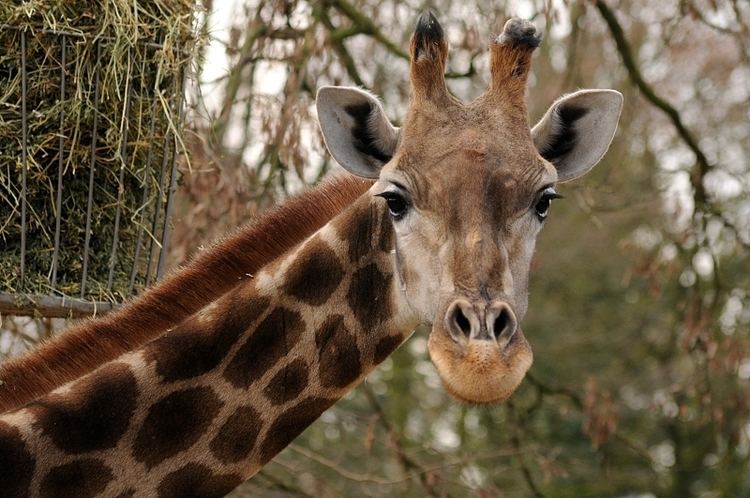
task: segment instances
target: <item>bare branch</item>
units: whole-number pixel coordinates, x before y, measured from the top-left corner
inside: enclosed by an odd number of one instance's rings
[[[346,0],[333,0],[329,3],[353,22],[354,26],[343,35],[348,36],[352,36],[356,34],[366,34],[370,35],[396,56],[409,61],[409,55],[395,43],[384,35],[372,21],[371,19],[358,10]]]
[[[703,181],[704,177],[712,166],[693,135],[684,124],[680,114],[675,107],[658,95],[655,91],[644,79],[634,60],[630,46],[615,15],[603,0],[596,0],[595,5],[608,27],[632,82],[641,92],[645,98],[664,113],[670,119],[679,135],[684,142],[696,156],[696,163],[691,175],[691,181],[695,190],[696,207],[703,206],[708,203]]]
[[[367,384],[363,384],[362,388],[372,407],[378,415],[378,420],[388,435],[395,450],[398,459],[405,470],[410,471],[412,470],[417,472],[419,476],[420,482],[429,496],[446,496],[437,494],[429,478],[429,470],[425,468],[406,454],[403,449],[400,443],[397,432],[389,421],[383,408],[370,388]]]

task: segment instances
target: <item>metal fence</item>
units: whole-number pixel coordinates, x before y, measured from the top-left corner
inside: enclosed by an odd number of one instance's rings
[[[20,158],[9,144],[14,160],[0,162],[0,226],[9,227],[0,239],[0,254],[5,262],[6,277],[0,281],[0,313],[57,317],[86,315],[106,310],[161,277],[165,269],[180,143],[176,130],[182,121],[186,63],[170,81],[153,77],[166,48],[160,43],[143,43],[123,51],[121,60],[114,60],[116,39],[104,37],[89,38],[81,33],[0,25],[1,37],[17,49],[18,68],[12,59],[0,65],[0,85],[7,83],[5,93],[0,86],[0,126],[21,122],[17,131]],[[58,130],[49,129],[49,120],[40,123],[38,117],[51,108],[59,124]],[[46,75],[52,95],[47,95],[45,85],[37,84],[31,97],[30,82],[36,76]],[[35,189],[35,182],[48,182],[49,192]],[[114,67],[131,71],[118,78]],[[9,273],[7,262],[17,266],[17,273]],[[86,53],[89,60],[72,60]]]

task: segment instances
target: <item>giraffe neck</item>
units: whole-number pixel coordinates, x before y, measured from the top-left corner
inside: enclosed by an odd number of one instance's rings
[[[119,496],[182,496],[199,491],[200,496],[222,496],[262,467],[403,342],[417,324],[394,283],[391,226],[384,209],[368,192],[302,245],[160,338],[21,408],[0,417],[0,473],[13,480],[6,488],[20,496]]]

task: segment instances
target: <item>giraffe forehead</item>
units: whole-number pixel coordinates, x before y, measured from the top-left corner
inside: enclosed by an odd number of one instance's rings
[[[483,221],[499,224],[527,209],[540,189],[556,181],[555,171],[549,171],[542,159],[533,154],[511,157],[493,150],[484,144],[480,148],[454,151],[433,161],[411,157],[399,161],[399,165],[385,176],[386,182],[405,183],[413,201],[419,209],[431,213],[454,229],[467,229]]]

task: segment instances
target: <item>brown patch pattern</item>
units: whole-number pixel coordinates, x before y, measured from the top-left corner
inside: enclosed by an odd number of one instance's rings
[[[242,482],[242,477],[236,474],[215,474],[206,466],[196,463],[189,463],[183,467],[166,475],[157,488],[159,498],[219,498],[226,495]]]
[[[390,287],[392,279],[392,273],[385,274],[380,271],[375,263],[371,263],[357,271],[353,274],[347,298],[349,305],[355,316],[361,324],[365,333],[369,332],[391,315],[392,306],[390,294]]]
[[[135,378],[127,364],[121,363],[112,363],[104,366],[92,374],[75,383],[70,390],[64,394],[51,394],[27,405],[36,418],[35,425],[45,434],[50,437],[55,445],[65,453],[78,454],[114,447],[127,429],[137,401],[137,386]]]
[[[402,336],[394,335],[387,336],[379,340],[375,348],[373,360],[375,365],[379,364],[385,360],[391,353],[397,349],[404,339]]]
[[[279,405],[291,400],[298,396],[306,386],[308,382],[308,367],[303,359],[299,358],[293,361],[279,370],[269,382],[264,391],[267,398],[275,405]]]
[[[202,321],[197,317],[193,317],[148,345],[146,349],[147,361],[156,361],[156,370],[167,383],[203,375],[214,368],[222,361],[238,338],[267,308],[270,302],[267,298],[259,297],[248,299],[242,299],[235,293],[224,298],[213,312],[214,318],[209,321]]]
[[[224,377],[236,387],[244,389],[248,388],[283,357],[298,342],[304,328],[304,322],[299,313],[285,308],[280,307],[275,309],[261,322],[253,333],[239,349],[225,370]]]
[[[210,387],[204,386],[184,389],[171,393],[152,405],[133,443],[133,456],[139,461],[145,463],[148,469],[184,450],[188,449],[202,437],[223,404]]]
[[[216,458],[224,463],[235,463],[249,456],[254,447],[262,426],[262,421],[259,414],[253,407],[248,405],[238,407],[226,421],[208,445]]]
[[[0,476],[6,476],[0,479],[0,495],[11,497],[24,497],[29,495],[29,490],[36,463],[35,459],[27,449],[19,430],[5,423],[0,422]]]
[[[394,228],[384,207],[382,207],[380,215],[380,231],[378,241],[378,247],[382,252],[390,251],[394,246]]]
[[[269,429],[261,446],[260,462],[263,466],[288,445],[323,413],[327,409],[335,403],[338,399],[316,398],[307,398],[280,414]]]
[[[341,281],[344,271],[335,254],[331,248],[316,235],[305,247],[286,271],[286,279],[284,285],[284,292],[308,304],[316,306],[325,303],[336,289]]]
[[[373,248],[374,232],[377,228],[378,223],[377,216],[377,210],[373,205],[366,206],[362,204],[344,212],[333,222],[338,236],[348,242],[348,254],[350,259],[354,264],[364,256],[372,253]],[[368,202],[370,200],[362,200],[361,203]]]
[[[358,378],[361,373],[360,353],[357,347],[356,338],[346,327],[342,315],[333,315],[327,319],[315,333],[315,337],[318,353],[320,383],[325,387],[344,388]]]
[[[52,468],[48,474],[42,480],[40,488],[40,497],[47,498],[73,497],[80,498],[93,498],[103,491],[112,480],[113,476],[111,469],[98,459],[85,458]]]

